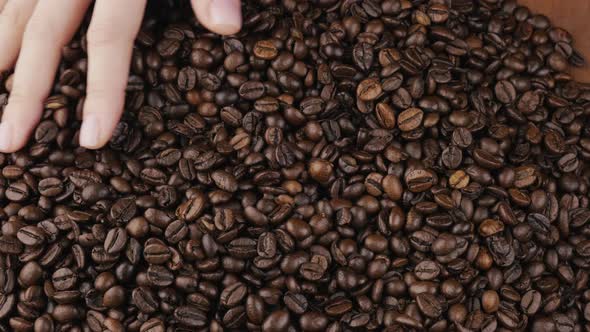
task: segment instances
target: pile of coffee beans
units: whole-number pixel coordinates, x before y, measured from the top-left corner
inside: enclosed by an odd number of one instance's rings
[[[126,110],[108,146],[95,152],[77,146],[87,69],[85,27],[63,51],[63,60],[41,121],[25,150],[0,156],[0,331],[137,331],[144,332],[195,331],[584,331],[590,329],[590,166],[590,86],[576,82],[565,70],[585,63],[573,46],[570,34],[512,0],[250,0],[243,3],[244,27],[237,36],[223,37],[206,32],[192,16],[188,1],[153,1],[136,40],[127,90]],[[0,99],[4,105],[10,91],[12,77],[3,75]]]

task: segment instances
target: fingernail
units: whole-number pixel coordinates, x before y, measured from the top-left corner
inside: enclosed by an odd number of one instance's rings
[[[238,0],[211,0],[209,8],[209,18],[211,23],[216,26],[216,30],[218,30],[224,34],[230,34],[238,32],[241,27],[242,21],[240,1]]]
[[[99,126],[99,117],[93,113],[88,115],[84,116],[83,122],[80,130],[79,145],[88,148],[94,148],[98,147],[100,131]]]
[[[5,152],[10,152],[12,140],[12,126],[5,122],[1,122],[3,123],[0,123],[0,151]]]

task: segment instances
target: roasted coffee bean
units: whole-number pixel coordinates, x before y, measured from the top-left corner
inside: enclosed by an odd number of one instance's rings
[[[62,58],[40,121],[24,149],[0,156],[0,330],[29,331],[247,331],[402,331],[585,330],[590,319],[589,264],[590,253],[587,161],[590,156],[588,117],[589,86],[575,81],[566,66],[584,63],[568,32],[552,26],[548,18],[513,1],[277,1],[246,1],[242,3],[244,19],[239,35],[223,37],[203,31],[185,5],[167,1],[149,3],[134,45],[123,114],[106,147],[97,150],[83,149],[78,144],[86,92],[88,21],[62,49]],[[13,75],[0,75],[0,105],[9,101]]]
[[[171,254],[170,250],[167,246],[162,243],[156,242],[152,243],[146,244],[143,250],[143,254],[144,258],[148,263],[153,264],[162,264],[166,262],[171,258]]]
[[[369,101],[374,100],[380,96],[383,90],[381,84],[377,78],[370,78],[360,82],[356,90],[357,96],[360,100],[365,101]]]
[[[42,229],[36,226],[25,226],[18,231],[16,235],[19,241],[28,246],[35,246],[40,245],[44,243],[46,238],[45,233]]]
[[[78,278],[76,273],[71,270],[67,268],[62,268],[53,273],[52,277],[52,281],[53,287],[57,290],[66,290],[72,287],[76,284]]]
[[[376,107],[376,115],[379,122],[382,127],[386,129],[394,129],[396,124],[396,119],[394,111],[392,107],[384,103],[379,103]]]
[[[191,67],[184,67],[179,71],[177,80],[178,88],[182,91],[188,91],[193,89],[196,85],[197,78],[197,74],[195,69]]]
[[[205,314],[197,308],[190,306],[178,306],[174,311],[174,317],[178,322],[184,326],[192,328],[197,328],[205,326],[207,323],[207,318]]]
[[[108,232],[104,241],[104,248],[107,253],[112,254],[117,253],[123,250],[126,244],[128,236],[125,229],[121,227],[116,227],[118,228],[113,228]]]
[[[29,196],[29,188],[25,182],[12,182],[9,186],[5,188],[4,193],[5,197],[9,200],[15,202],[21,202],[27,200]]]
[[[308,301],[306,297],[302,294],[287,292],[283,298],[283,302],[284,302],[286,307],[292,312],[300,315],[307,311],[308,305]]]
[[[228,308],[234,307],[240,303],[246,298],[247,294],[247,287],[243,284],[238,282],[231,285],[227,287],[221,292],[220,299],[220,303],[224,306]]]
[[[278,54],[278,50],[273,41],[269,40],[259,40],[254,46],[253,51],[254,55],[262,59],[266,60],[270,60],[275,58]]]
[[[63,182],[58,178],[52,177],[50,178],[46,178],[39,181],[38,188],[39,193],[44,196],[49,197],[54,197],[60,195],[63,191],[64,187]]]
[[[0,252],[7,254],[15,254],[17,255],[21,253],[23,249],[23,244],[16,238],[18,237],[7,235],[4,235],[0,236]]]
[[[431,318],[435,318],[441,315],[443,308],[441,303],[439,299],[437,299],[434,295],[427,293],[420,293],[416,298],[416,302],[421,312],[426,316]]]
[[[323,183],[328,181],[332,175],[333,171],[333,165],[329,161],[320,159],[310,162],[309,167],[309,172],[311,177],[315,180],[319,182]]]
[[[401,131],[408,132],[416,129],[422,124],[423,118],[423,110],[416,108],[410,108],[398,114],[398,126]]]
[[[230,192],[234,192],[238,189],[238,185],[237,181],[234,176],[234,175],[224,171],[219,170],[211,173],[211,178],[214,182],[218,188]]]
[[[146,313],[152,313],[156,311],[158,307],[158,302],[154,295],[150,289],[142,286],[137,288],[133,290],[132,295],[132,299],[133,303],[141,312]]]
[[[495,94],[499,101],[506,104],[511,103],[516,99],[517,93],[515,88],[510,81],[502,80],[504,81],[498,81],[495,86],[494,90]]]
[[[421,169],[417,169],[409,172],[405,177],[405,181],[408,188],[411,192],[423,192],[429,189],[433,186],[435,179],[434,175],[430,171]]]
[[[287,331],[289,326],[290,318],[288,311],[284,310],[278,310],[280,311],[275,311],[269,314],[267,318],[264,321],[262,325],[262,332],[278,331],[277,332]]]
[[[171,285],[174,280],[174,274],[164,267],[159,265],[150,265],[147,271],[147,279],[152,285],[160,287],[165,287]]]
[[[124,198],[120,199],[112,205],[109,216],[113,221],[122,222],[126,222],[130,220],[136,214],[137,208],[136,202],[134,197]]]
[[[246,100],[256,100],[260,98],[265,94],[266,90],[265,86],[262,82],[258,81],[247,81],[239,86],[238,92],[240,97]]]

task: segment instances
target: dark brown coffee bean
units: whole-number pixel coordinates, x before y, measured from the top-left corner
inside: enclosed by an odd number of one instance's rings
[[[196,70],[195,70],[191,67],[185,67],[180,70],[178,74],[177,83],[179,90],[184,91],[188,91],[193,89],[196,85],[197,75]]]
[[[206,203],[206,197],[202,192],[198,192],[185,202],[178,206],[176,212],[176,216],[182,220],[189,222],[196,220],[200,216],[204,210]]]
[[[21,253],[23,249],[23,245],[17,238],[17,237],[7,235],[3,235],[1,236],[0,237],[0,252],[7,254],[19,254]]]
[[[312,161],[309,165],[309,172],[311,177],[315,180],[321,183],[328,181],[332,175],[333,167],[331,163],[327,161],[322,159]]]
[[[278,51],[274,43],[270,40],[259,40],[254,46],[253,53],[258,57],[265,60],[269,60],[273,59],[278,55]]]
[[[499,157],[483,149],[475,149],[473,153],[473,157],[477,163],[481,166],[485,168],[492,169],[498,169],[502,167],[503,160]]]
[[[517,95],[516,90],[510,81],[503,80],[505,81],[498,81],[495,86],[494,90],[495,94],[499,101],[506,104],[511,103],[515,100]]]
[[[421,293],[416,298],[416,302],[422,313],[428,317],[432,318],[436,318],[442,314],[442,305],[438,299],[434,295],[427,293]]]
[[[183,220],[175,220],[168,225],[165,230],[164,235],[167,241],[171,243],[177,243],[184,239],[189,232],[189,230],[186,224]]]
[[[345,298],[336,298],[328,303],[325,307],[324,312],[329,316],[335,317],[336,316],[340,316],[352,310],[352,302],[349,300]]]
[[[51,178],[41,179],[43,180],[39,181],[38,188],[39,193],[44,196],[48,197],[52,197],[60,195],[63,191],[63,185],[62,181],[58,178]]]
[[[233,174],[223,171],[219,170],[211,173],[211,178],[215,183],[217,187],[223,190],[230,192],[235,192],[238,188],[238,184]]]
[[[19,230],[17,234],[16,234],[19,241],[28,246],[35,246],[40,245],[44,243],[46,238],[44,231],[40,228],[35,226],[25,226]]]
[[[126,198],[123,198],[116,201],[111,208],[109,216],[110,216],[111,220],[119,222],[126,222],[130,220],[136,214],[137,208],[136,202],[134,197],[130,197]]]
[[[190,306],[180,306],[174,310],[174,318],[179,321],[179,323],[185,326],[192,328],[197,328],[202,327],[206,325],[207,321],[206,315],[201,311],[194,307]]]
[[[156,242],[152,243],[146,244],[143,250],[143,254],[144,258],[148,263],[153,264],[162,264],[166,262],[170,259],[171,255],[170,251],[168,247],[161,243]]]
[[[300,315],[307,311],[308,305],[308,301],[306,297],[302,294],[287,292],[283,298],[283,302],[284,302],[286,307],[292,312]]]
[[[367,43],[362,42],[356,44],[353,49],[353,58],[355,63],[360,69],[364,71],[368,71],[372,67],[374,51],[372,46]]]
[[[379,122],[382,127],[386,129],[394,129],[396,124],[395,112],[390,106],[384,103],[378,103],[376,106],[376,115]]]
[[[21,202],[27,200],[29,196],[29,188],[26,183],[22,182],[14,182],[9,185],[5,190],[4,194],[7,199],[14,202]]]
[[[264,321],[262,325],[262,332],[269,332],[273,331],[280,332],[287,331],[289,326],[290,318],[288,311],[282,310],[278,310],[280,311],[275,311],[269,314],[268,316]]]
[[[179,49],[180,47],[180,43],[178,40],[172,39],[164,39],[157,43],[157,49],[159,53],[162,57],[170,57],[174,55]]]
[[[383,90],[381,84],[377,78],[370,78],[360,82],[357,88],[356,93],[358,98],[363,101],[369,101],[377,99],[381,94]]]
[[[66,290],[73,287],[76,283],[78,277],[76,273],[71,270],[67,268],[61,268],[53,273],[52,278],[52,283],[56,290]]]
[[[407,186],[410,191],[415,192],[421,192],[425,191],[429,189],[433,186],[435,179],[432,172],[425,170],[421,169],[417,169],[409,172],[405,177],[405,181]]]
[[[432,280],[439,276],[440,271],[440,267],[434,262],[433,261],[425,260],[416,265],[415,269],[414,270],[417,277],[421,280]]]
[[[123,250],[127,242],[128,236],[125,229],[121,227],[113,228],[107,233],[104,243],[104,248],[107,253],[112,254],[117,253]]]
[[[418,128],[422,124],[423,116],[423,110],[416,108],[410,108],[398,114],[398,125],[399,129],[406,132],[411,131]]]
[[[147,278],[150,283],[155,286],[162,287],[166,287],[172,284],[174,280],[174,275],[169,270],[162,266],[158,265],[150,265],[147,271]]]
[[[149,4],[133,47],[122,116],[105,147],[94,150],[79,146],[86,92],[88,19],[64,48],[50,96],[42,103],[44,111],[22,150],[0,155],[0,331],[126,331],[153,332],[201,330],[262,331],[449,331],[582,331],[590,320],[589,263],[590,253],[587,161],[590,157],[588,118],[589,87],[569,74],[568,65],[581,66],[585,62],[568,31],[554,27],[547,17],[512,1],[279,1],[243,2],[244,23],[238,35],[224,37],[204,31],[186,7],[166,0]],[[13,90],[14,74],[0,74],[0,105],[6,105]]]
[[[246,298],[247,294],[247,287],[243,284],[238,282],[231,285],[223,289],[220,296],[220,303],[224,306],[228,308],[234,307],[240,303]]]

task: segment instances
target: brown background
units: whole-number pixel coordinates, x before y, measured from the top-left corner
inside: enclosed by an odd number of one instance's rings
[[[528,6],[533,12],[544,14],[549,17],[553,24],[563,28],[572,33],[574,40],[574,47],[582,53],[588,62],[590,59],[590,0],[519,0],[518,3]],[[590,65],[583,68],[573,70],[574,76],[579,80],[586,82],[590,82]]]

